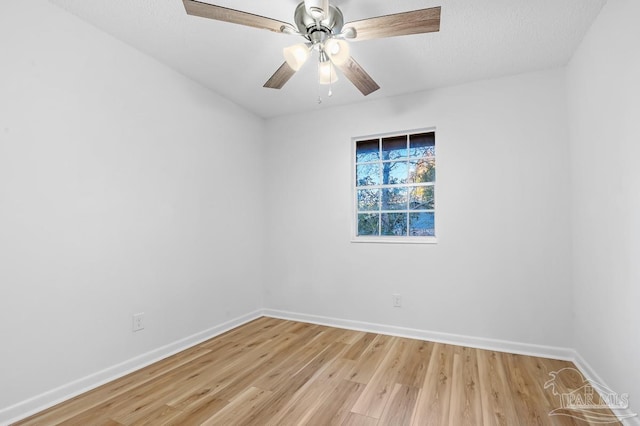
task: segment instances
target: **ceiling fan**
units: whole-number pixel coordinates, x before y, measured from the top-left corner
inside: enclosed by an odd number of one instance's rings
[[[279,33],[303,36],[305,42],[284,48],[285,61],[263,86],[267,88],[280,89],[295,74],[314,51],[318,54],[318,72],[320,84],[330,84],[337,80],[334,65],[366,96],[379,89],[378,85],[360,65],[350,55],[347,40],[355,41],[440,31],[440,7],[436,7],[371,18],[345,23],[341,9],[329,4],[329,0],[305,0],[298,4],[294,13],[295,25],[269,18],[233,9],[192,0],[183,0],[187,14],[222,21],[273,31]]]

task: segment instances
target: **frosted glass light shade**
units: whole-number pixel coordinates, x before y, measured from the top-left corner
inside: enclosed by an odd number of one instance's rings
[[[303,43],[290,46],[283,49],[283,55],[287,63],[294,71],[298,71],[307,60],[309,58],[310,54],[308,47]]]
[[[319,84],[330,84],[335,83],[338,79],[335,69],[332,63],[328,60],[323,62],[319,62],[319,68],[318,66],[319,74]]]
[[[341,65],[345,63],[350,57],[350,53],[349,44],[343,40],[329,39],[324,45],[324,49],[327,54],[332,61],[337,65]]]

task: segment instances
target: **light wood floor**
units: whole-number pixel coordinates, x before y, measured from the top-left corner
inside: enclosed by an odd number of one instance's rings
[[[560,406],[558,397],[543,388],[550,372],[573,366],[570,362],[531,357],[340,329],[263,317],[185,351],[17,423],[21,425],[261,425],[510,425],[589,425],[586,421],[560,416],[549,417],[548,412]],[[580,383],[566,378],[557,385],[565,389],[577,389]]]

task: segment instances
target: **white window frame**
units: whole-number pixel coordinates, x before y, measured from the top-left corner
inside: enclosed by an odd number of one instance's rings
[[[436,181],[427,185],[422,184],[407,184],[406,187],[419,186],[434,186],[434,208],[433,210],[435,219],[434,228],[435,236],[383,236],[379,235],[373,236],[361,236],[357,235],[358,229],[357,166],[356,168],[356,150],[357,142],[361,141],[394,137],[423,133],[437,133],[435,127],[424,128],[411,130],[380,134],[352,137],[351,142],[352,157],[351,158],[351,181],[352,199],[351,203],[352,215],[351,226],[352,230],[351,239],[351,243],[380,243],[403,244],[436,244],[438,232],[437,197],[437,166],[436,169]],[[389,185],[380,184],[371,187],[373,189],[389,187]],[[437,142],[435,147],[436,155],[436,165],[437,163]],[[379,210],[380,213],[386,213],[386,211]],[[383,162],[381,156],[379,162]]]

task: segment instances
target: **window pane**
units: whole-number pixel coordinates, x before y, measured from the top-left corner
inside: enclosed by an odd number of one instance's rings
[[[389,188],[382,190],[382,210],[407,210],[407,188]]]
[[[355,169],[355,219],[356,236],[370,236],[385,240],[412,236],[417,237],[435,236],[434,218],[436,173],[435,154],[435,131],[424,132],[386,137],[380,136],[372,136],[366,140],[354,140],[355,160],[353,165]]]
[[[357,191],[358,201],[358,211],[365,211],[378,210],[380,201],[380,189],[365,189]]]
[[[379,214],[358,214],[358,235],[379,235]]]
[[[379,160],[379,143],[377,139],[376,140],[360,141],[356,142],[356,162],[366,162]]]
[[[381,215],[381,235],[393,235],[400,236],[407,235],[407,213],[386,213]]]
[[[409,236],[435,236],[434,213],[430,212],[431,213],[409,213]]]
[[[410,135],[410,157],[435,157],[435,134],[432,132],[429,133],[426,133]]]
[[[424,159],[416,161],[409,161],[409,173],[408,182],[413,183],[435,182],[436,167],[435,166],[435,157],[433,158]]]
[[[405,161],[401,161],[399,162],[386,162],[382,164],[383,184],[397,184],[406,183],[408,179],[408,163]]]
[[[413,187],[410,192],[410,209],[415,210],[430,210],[434,209],[434,187],[432,186]]]
[[[382,150],[383,160],[392,160],[407,157],[407,136],[400,136],[398,137],[384,138],[382,141]]]
[[[366,164],[357,166],[357,186],[361,186],[380,185],[380,165],[376,163],[377,164]]]

